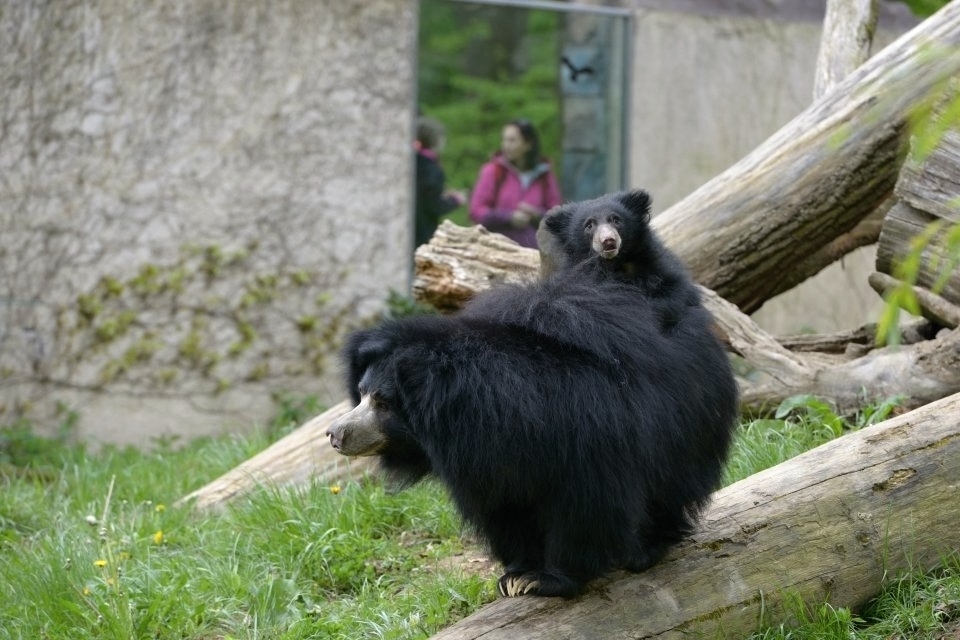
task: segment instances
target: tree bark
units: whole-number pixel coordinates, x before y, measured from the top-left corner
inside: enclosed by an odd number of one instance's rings
[[[502,599],[434,636],[434,640],[451,640],[641,638],[744,637],[765,624],[790,619],[790,596],[811,603],[819,601],[856,609],[876,594],[884,580],[903,570],[935,567],[947,554],[960,547],[960,416],[960,395],[955,395],[907,414],[845,436],[719,491],[694,535],[668,555],[664,561],[642,574],[619,574],[596,582],[586,594],[573,601],[539,598]]]
[[[814,83],[814,100],[820,97],[869,58],[878,16],[877,0],[828,0],[826,8],[821,46],[819,51]]]
[[[821,265],[807,259],[837,237],[849,232],[891,194],[905,151],[907,118],[943,80],[960,71],[960,2],[954,1],[870,59],[746,157],[653,220],[653,226],[690,269],[695,279],[750,314],[768,299],[790,288],[798,279],[797,270],[802,262],[802,276],[811,276],[835,257],[826,254]]]

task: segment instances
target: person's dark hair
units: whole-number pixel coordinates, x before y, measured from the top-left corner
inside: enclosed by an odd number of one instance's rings
[[[517,127],[522,137],[530,146],[530,148],[524,157],[524,162],[525,166],[520,168],[528,170],[536,166],[541,157],[540,152],[540,145],[538,133],[530,121],[523,118],[519,118],[507,123]]]
[[[441,122],[433,118],[422,116],[417,119],[416,139],[420,142],[422,148],[436,150],[439,145],[445,136],[445,127]]]

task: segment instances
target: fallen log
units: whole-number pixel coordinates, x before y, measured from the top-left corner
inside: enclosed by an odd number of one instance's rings
[[[822,334],[797,334],[777,336],[776,341],[788,350],[796,352],[811,352],[823,354],[839,354],[853,358],[862,355],[876,348],[879,328],[876,323],[870,323],[854,329]],[[922,319],[900,322],[898,344],[903,345],[910,345],[933,339],[943,325],[938,325]]]
[[[248,493],[259,486],[303,485],[309,482],[332,483],[364,474],[371,468],[374,458],[349,459],[342,456],[330,447],[325,432],[331,423],[352,408],[351,403],[344,401],[305,423],[261,452],[204,486],[181,498],[177,504],[190,504],[198,509],[213,509],[221,507],[229,500]]]
[[[857,68],[746,157],[653,219],[653,227],[689,267],[694,278],[750,314],[772,297],[820,270],[837,256],[825,251],[819,261],[808,259],[836,238],[850,232],[891,194],[906,150],[907,119],[945,79],[960,73],[960,2],[952,2]]]
[[[960,546],[960,395],[956,395],[833,441],[719,491],[694,535],[668,555],[664,561],[642,574],[619,574],[596,582],[586,594],[572,601],[538,598],[502,599],[435,635],[433,640],[452,640],[641,638],[744,637],[769,623],[790,619],[789,596],[797,596],[807,603],[823,602],[856,609],[877,593],[882,582],[901,571],[932,568]]]

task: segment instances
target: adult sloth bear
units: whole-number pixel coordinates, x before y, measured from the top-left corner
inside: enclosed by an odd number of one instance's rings
[[[591,265],[570,265],[535,285],[499,288],[479,296],[458,315],[406,318],[352,334],[344,349],[347,382],[356,407],[328,429],[331,444],[346,456],[378,455],[385,470],[407,484],[433,472],[446,486],[465,520],[477,529],[506,569],[497,586],[502,595],[574,596],[591,579],[617,567],[640,572],[656,562],[685,535],[719,481],[737,411],[737,393],[726,355],[710,330],[711,316],[697,304],[685,304],[682,316],[667,333],[658,329],[658,308],[636,285],[613,278],[599,278]]]

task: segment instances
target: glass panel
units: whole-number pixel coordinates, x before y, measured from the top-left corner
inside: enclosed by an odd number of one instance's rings
[[[446,143],[439,153],[448,188],[468,190],[474,187],[480,167],[499,149],[502,126],[518,117],[529,120],[539,132],[542,153],[551,160],[564,200],[579,200],[625,188],[629,83],[627,72],[630,28],[628,12],[557,2],[510,2],[420,0],[417,113],[437,119],[446,127]],[[470,224],[465,205],[448,215],[457,223]]]

